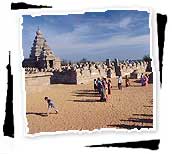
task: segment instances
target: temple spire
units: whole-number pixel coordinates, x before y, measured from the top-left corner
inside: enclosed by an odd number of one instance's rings
[[[40,30],[39,25],[37,30],[35,38],[33,42],[33,45],[31,49],[30,57],[27,61],[23,62],[25,63],[24,66],[34,67],[38,67],[39,69],[44,68],[49,68],[48,66],[50,66],[50,68],[56,68],[56,66],[59,67],[60,65],[60,59],[57,57],[55,55],[49,46],[46,40],[43,35],[43,34]],[[45,63],[49,64],[50,65],[45,65]]]

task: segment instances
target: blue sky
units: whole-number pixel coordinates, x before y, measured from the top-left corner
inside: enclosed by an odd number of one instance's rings
[[[83,14],[57,15],[46,15],[42,16],[32,17],[28,15],[23,16],[23,25],[22,42],[24,53],[24,57],[29,57],[30,51],[32,46],[36,31],[39,27],[53,52],[62,59],[70,60],[75,61],[81,60],[83,57],[89,60],[104,60],[108,58],[115,59],[113,58],[126,59],[141,59],[145,55],[150,53],[150,38],[149,19],[149,15],[146,11],[126,10],[114,10],[116,11],[96,12],[91,12]]]

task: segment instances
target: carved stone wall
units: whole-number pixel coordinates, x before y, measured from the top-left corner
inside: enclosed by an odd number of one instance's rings
[[[73,65],[69,65],[62,67],[59,69],[42,69],[41,71],[36,68],[25,68],[26,80],[26,84],[29,85],[54,84],[77,84],[86,83],[94,80],[95,79],[105,77],[109,77],[111,78],[116,77],[115,67],[113,64],[109,67],[108,68],[105,64],[101,63],[102,64],[87,64]],[[145,62],[139,62],[141,63],[137,63],[129,64],[119,63],[119,68],[121,72],[122,77],[125,77],[125,75],[128,75],[128,77],[133,78],[139,78],[141,74],[145,72],[147,67],[147,63]]]

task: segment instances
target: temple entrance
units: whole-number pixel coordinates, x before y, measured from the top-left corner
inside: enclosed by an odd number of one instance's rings
[[[52,68],[53,68],[53,60],[49,60],[49,67]]]

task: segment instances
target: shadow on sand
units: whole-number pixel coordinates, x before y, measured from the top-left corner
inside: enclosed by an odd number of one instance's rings
[[[123,123],[121,124],[116,124],[106,125],[109,127],[113,127],[127,129],[132,129],[137,128],[139,130],[142,128],[153,128],[153,115],[151,114],[131,114],[135,117],[133,118],[129,118],[126,120],[119,120]],[[142,117],[147,117],[145,118]]]
[[[102,102],[100,100],[92,99],[84,99],[82,100],[71,100],[74,102],[84,102],[82,103],[87,102]]]
[[[35,112],[27,112],[26,115],[38,115],[44,117],[48,116],[47,113],[43,113]],[[48,113],[51,114],[57,114],[55,113]]]
[[[99,96],[98,92],[85,90],[80,90],[74,93],[76,94],[73,96],[82,97],[99,97]]]
[[[77,90],[76,93],[75,91],[73,96],[81,97],[82,99],[78,100],[71,100],[74,102],[100,102],[100,100],[95,98],[96,99],[83,99],[83,96],[84,97],[100,97],[100,95],[98,94],[99,93],[93,90]]]
[[[132,129],[137,128],[139,130],[142,128],[149,128],[147,129],[152,128],[154,127],[150,126],[146,126],[134,125],[123,124],[120,124],[118,125],[106,125],[109,127],[114,127],[128,129]]]
[[[140,79],[138,80],[132,81],[136,83],[141,83],[141,80]]]
[[[153,115],[151,114],[133,114],[133,116],[144,116],[149,117],[153,117]]]
[[[144,104],[144,107],[151,108],[154,106],[145,106]]]
[[[128,122],[132,122],[145,123],[153,123],[153,119],[149,119],[139,118],[130,118],[127,120],[119,120],[121,121]]]

